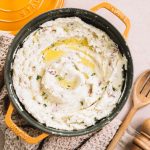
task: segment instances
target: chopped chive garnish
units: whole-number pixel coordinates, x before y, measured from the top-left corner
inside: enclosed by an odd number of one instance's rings
[[[97,75],[96,74],[96,73],[92,73],[91,76]]]
[[[37,75],[36,80],[38,80],[42,78],[40,75]]]
[[[100,97],[97,99],[100,100],[102,98]]]
[[[77,71],[78,70],[80,69],[76,66],[76,65],[75,63],[74,66]]]
[[[112,87],[113,91],[116,91],[116,88],[114,87]]]
[[[102,90],[106,89],[108,87],[106,86],[101,88],[103,89]]]
[[[98,121],[99,120],[95,117],[94,119],[96,123]]]
[[[53,44],[55,43],[51,44],[51,47],[54,47],[55,44]]]
[[[43,92],[42,95],[43,96],[47,93]]]
[[[80,103],[83,107],[84,102],[82,101],[80,101]]]
[[[48,107],[46,106],[48,105],[44,104],[43,103],[44,107]]]
[[[44,99],[47,99],[47,96],[45,96]]]
[[[59,79],[57,80],[62,80],[64,79],[60,76],[56,77]]]

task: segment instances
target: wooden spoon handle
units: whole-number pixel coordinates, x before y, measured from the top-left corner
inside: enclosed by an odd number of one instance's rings
[[[132,119],[134,115],[137,110],[136,108],[132,107],[130,111],[129,112],[121,125],[116,134],[113,138],[107,149],[108,150],[114,150],[118,142],[124,133],[124,132],[127,128]]]

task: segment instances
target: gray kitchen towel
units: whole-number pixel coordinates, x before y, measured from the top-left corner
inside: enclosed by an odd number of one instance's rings
[[[5,140],[4,145],[4,150],[105,150],[111,140],[115,134],[121,123],[121,121],[116,119],[115,119],[107,125],[101,130],[97,132],[94,133],[81,136],[73,137],[63,137],[52,135],[51,135],[39,143],[35,144],[29,144],[24,141],[19,137],[14,134],[6,125],[4,121],[4,118],[9,105],[9,100],[6,88],[4,84],[3,71],[6,55],[8,51],[8,48],[14,36],[5,32],[0,32],[0,128],[3,131]],[[35,136],[41,133],[42,132],[30,125],[15,111],[12,117],[12,118],[15,123],[29,134],[33,136]]]

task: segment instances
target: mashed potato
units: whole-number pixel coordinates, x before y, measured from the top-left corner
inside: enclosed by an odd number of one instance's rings
[[[66,130],[74,130],[83,129],[89,126],[94,125],[96,121],[110,114],[112,110],[116,105],[121,94],[121,90],[123,81],[123,65],[126,65],[126,58],[121,55],[117,46],[109,37],[106,33],[84,22],[76,17],[72,17],[68,18],[60,18],[53,21],[49,21],[43,24],[26,38],[21,48],[19,48],[15,56],[13,67],[13,83],[18,97],[29,113],[33,116],[41,123],[46,124],[46,126]]]

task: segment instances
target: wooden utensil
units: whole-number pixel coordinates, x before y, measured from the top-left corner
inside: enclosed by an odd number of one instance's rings
[[[133,140],[133,142],[131,146],[130,150],[150,150],[150,118],[146,120],[145,120],[143,124],[142,125],[140,133],[136,134],[136,135]]]
[[[136,81],[134,86],[132,95],[133,99],[133,103],[131,108],[129,112],[123,122],[113,139],[109,145],[107,149],[108,150],[114,150],[118,142],[124,133],[124,132],[127,128],[136,111],[140,108],[146,105],[150,104],[150,70],[148,70],[146,71],[140,75]]]

